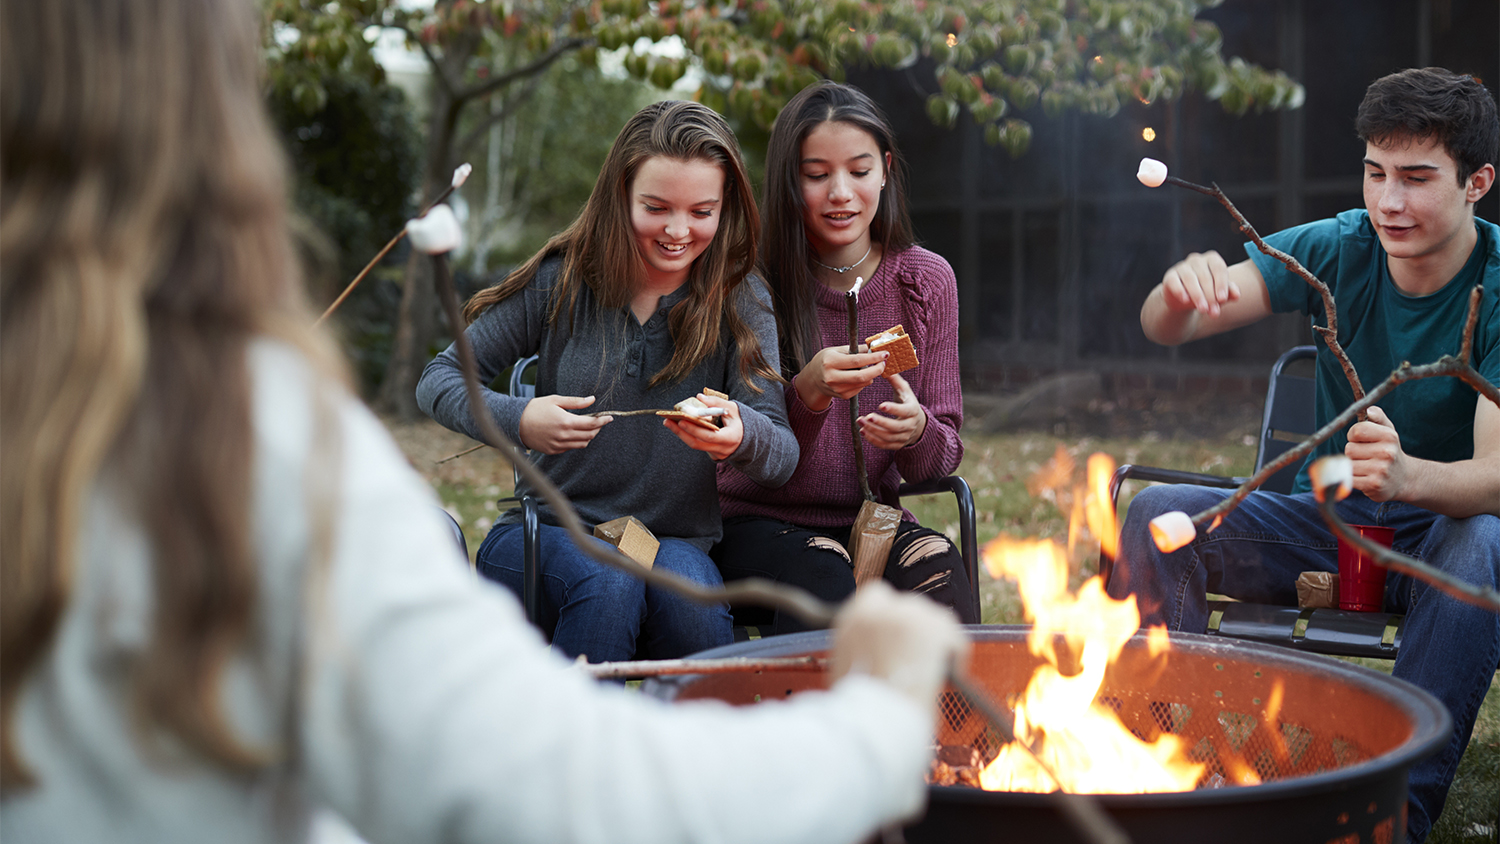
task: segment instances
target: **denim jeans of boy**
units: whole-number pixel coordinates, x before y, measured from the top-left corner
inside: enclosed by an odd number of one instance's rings
[[[1122,531],[1119,557],[1107,588],[1112,597],[1138,596],[1143,625],[1165,624],[1170,630],[1205,632],[1207,620],[1207,591],[1251,602],[1296,605],[1295,581],[1302,571],[1337,571],[1337,540],[1323,521],[1311,493],[1288,496],[1254,491],[1213,532],[1200,532],[1192,543],[1168,555],[1156,549],[1147,526],[1152,517],[1175,510],[1194,515],[1228,496],[1231,491],[1184,485],[1146,487],[1131,503]],[[1454,732],[1445,748],[1411,768],[1408,834],[1413,843],[1423,841],[1440,813],[1481,704],[1500,663],[1500,615],[1455,599],[1410,576],[1391,573],[1386,580],[1385,609],[1406,614],[1402,645],[1393,675],[1413,683],[1439,698],[1453,717]],[[1394,527],[1393,548],[1473,584],[1495,590],[1500,579],[1500,518],[1488,515],[1456,520],[1399,502],[1377,503],[1357,492],[1336,507],[1346,523]]]
[[[590,558],[577,547],[562,527],[540,525],[541,596],[538,626],[549,635],[553,646],[572,659],[582,654],[591,662],[622,661],[634,658],[677,658],[734,641],[727,604],[699,605],[662,590],[646,587],[641,580]],[[476,555],[479,574],[512,590],[519,598],[523,593],[523,527],[519,524],[496,525],[481,545]],[[723,585],[719,571],[707,554],[681,539],[662,538],[654,566],[710,588]]]

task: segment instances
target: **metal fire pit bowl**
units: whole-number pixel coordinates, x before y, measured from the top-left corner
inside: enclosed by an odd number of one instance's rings
[[[1168,731],[1182,736],[1206,771],[1197,791],[1163,794],[1098,796],[1098,802],[1136,842],[1309,842],[1313,844],[1392,844],[1405,840],[1408,768],[1440,747],[1448,738],[1452,721],[1438,700],[1408,683],[1334,659],[1272,647],[1193,634],[1171,634],[1172,651],[1164,660],[1150,657],[1143,634],[1135,636],[1107,675],[1100,697],[1134,733],[1149,741]],[[1046,795],[987,791],[960,786],[931,786],[928,813],[904,832],[908,842],[1082,842]],[[784,698],[797,691],[827,687],[824,673],[770,672],[687,676],[647,681],[644,691],[668,700],[708,698],[740,704]],[[1013,706],[1039,662],[1026,648],[1026,626],[969,626],[974,646],[969,675],[1000,705]],[[988,762],[1001,743],[982,717],[951,689],[942,696],[936,744],[973,747]],[[706,652],[701,657],[781,657],[826,652],[831,641],[827,630],[744,642]],[[1283,690],[1279,722],[1284,753],[1272,737],[1266,711],[1278,680]],[[1241,764],[1258,774],[1260,785],[1221,785]]]

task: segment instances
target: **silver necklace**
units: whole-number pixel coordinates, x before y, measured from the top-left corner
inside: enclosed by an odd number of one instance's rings
[[[813,262],[824,269],[838,273],[842,275],[860,265],[867,259],[873,248],[873,241],[862,258],[852,264],[841,267],[836,267],[824,264],[813,257]]]

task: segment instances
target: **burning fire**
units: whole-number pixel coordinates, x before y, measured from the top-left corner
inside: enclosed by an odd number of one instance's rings
[[[1032,754],[1012,742],[979,775],[980,784],[987,790],[1049,792],[1057,789],[1077,793],[1135,793],[1193,790],[1205,767],[1187,759],[1187,748],[1176,735],[1164,734],[1152,743],[1141,740],[1097,697],[1107,669],[1139,627],[1140,617],[1133,597],[1121,602],[1106,596],[1101,578],[1091,578],[1074,594],[1068,588],[1069,555],[1084,527],[1113,555],[1119,538],[1107,486],[1115,465],[1109,456],[1097,453],[1088,459],[1086,489],[1068,491],[1075,463],[1063,448],[1027,485],[1071,514],[1067,550],[1052,539],[1018,539],[1002,535],[985,547],[983,557],[992,576],[1015,579],[1031,626],[1028,649],[1046,662],[1036,670],[1015,708],[1016,738],[1034,750],[1058,776],[1058,782],[1040,767]],[[1168,639],[1164,627],[1149,631],[1149,653],[1165,660]]]

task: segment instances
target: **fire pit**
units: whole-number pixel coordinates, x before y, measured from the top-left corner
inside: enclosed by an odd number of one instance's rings
[[[1138,842],[1298,842],[1351,844],[1404,842],[1408,768],[1446,741],[1452,722],[1440,703],[1417,688],[1384,675],[1324,657],[1193,634],[1173,634],[1167,659],[1150,655],[1144,634],[1136,635],[1109,670],[1098,699],[1117,713],[1126,727],[1146,741],[1171,732],[1187,742],[1194,760],[1205,765],[1197,790],[1162,794],[1101,795],[1098,802]],[[909,842],[1080,841],[1045,795],[934,785],[927,815],[905,831]],[[710,698],[740,704],[785,697],[798,691],[826,687],[826,676],[818,672],[766,672],[750,674],[692,675],[647,681],[646,692],[671,700]],[[969,674],[1000,705],[1013,705],[1041,660],[1027,650],[1025,626],[971,626],[974,651]],[[957,695],[943,695],[936,742],[952,758],[956,749],[970,747],[985,761],[995,756],[1001,743],[988,724]],[[826,652],[828,633],[814,632],[741,643],[699,654],[704,657],[770,657]]]

